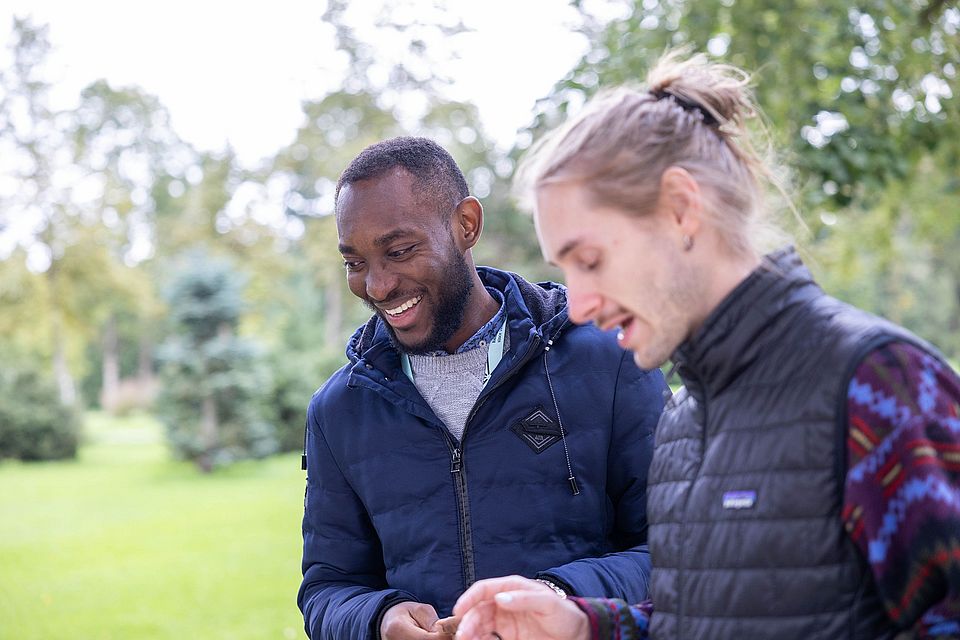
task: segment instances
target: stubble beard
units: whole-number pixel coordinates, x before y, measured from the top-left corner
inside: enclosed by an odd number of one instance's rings
[[[364,300],[365,304],[381,317],[393,344],[400,352],[410,355],[420,355],[438,351],[445,351],[445,345],[462,326],[470,293],[474,285],[471,270],[464,257],[451,242],[446,262],[441,270],[446,275],[442,288],[438,291],[431,320],[430,332],[425,339],[418,343],[408,344],[401,341],[393,327],[386,321],[384,312],[377,308],[370,301]]]
[[[690,337],[689,329],[692,310],[696,308],[705,293],[700,291],[702,280],[679,264],[675,264],[670,271],[673,276],[665,285],[654,292],[650,298],[659,301],[658,308],[651,310],[651,316],[659,319],[649,343],[634,351],[634,361],[640,368],[651,369],[661,366],[671,359],[677,349]]]

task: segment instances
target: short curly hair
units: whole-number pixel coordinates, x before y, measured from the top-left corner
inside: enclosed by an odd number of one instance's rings
[[[377,177],[396,167],[400,167],[413,174],[417,183],[417,197],[423,201],[436,205],[438,212],[452,212],[458,203],[470,194],[464,175],[450,154],[434,141],[421,137],[404,136],[384,140],[369,146],[353,159],[340,176],[335,190],[335,208],[343,186],[359,181]]]

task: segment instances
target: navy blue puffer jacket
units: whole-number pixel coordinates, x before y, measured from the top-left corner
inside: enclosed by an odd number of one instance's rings
[[[314,395],[307,413],[307,485],[303,526],[303,581],[297,598],[311,639],[377,638],[379,618],[388,607],[405,600],[432,603],[441,617],[448,615],[458,596],[475,580],[508,574],[547,577],[577,595],[618,597],[633,602],[645,599],[650,565],[646,549],[645,482],[652,451],[653,433],[667,393],[660,371],[641,372],[610,335],[590,326],[574,326],[567,319],[565,288],[551,283],[533,285],[508,272],[480,267],[481,280],[504,293],[511,345],[473,407],[461,442],[456,441],[402,371],[400,359],[376,316],[354,334],[346,350],[350,361]],[[579,493],[574,496],[568,461]]]

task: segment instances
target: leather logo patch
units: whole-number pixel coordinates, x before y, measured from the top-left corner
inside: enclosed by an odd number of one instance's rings
[[[510,429],[536,453],[540,453],[561,439],[561,432],[557,423],[548,415],[542,406],[537,406],[531,414],[515,423]]]

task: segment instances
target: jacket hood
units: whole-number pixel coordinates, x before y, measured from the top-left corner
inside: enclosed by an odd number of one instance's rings
[[[566,289],[562,284],[551,282],[530,283],[517,274],[489,267],[479,266],[477,271],[484,285],[499,290],[504,296],[504,303],[507,308],[507,318],[510,328],[512,345],[515,337],[522,337],[525,328],[541,335],[553,336],[568,322]],[[387,328],[378,315],[374,314],[366,323],[357,329],[347,343],[346,354],[352,364],[363,358],[371,359],[385,349],[394,350]]]

